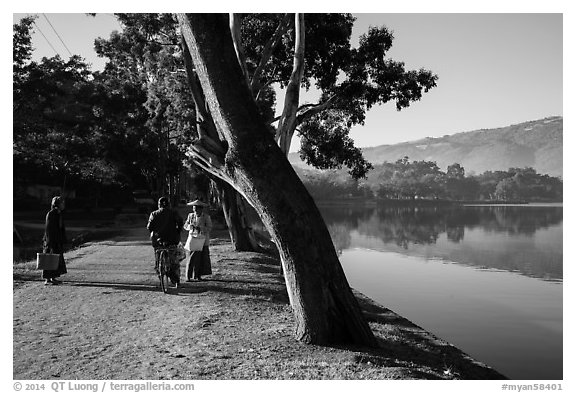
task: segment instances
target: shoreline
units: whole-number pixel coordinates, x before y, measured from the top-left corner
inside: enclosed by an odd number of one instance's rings
[[[562,205],[564,201],[539,201],[517,200],[504,201],[496,200],[445,200],[415,199],[377,199],[355,198],[347,199],[332,199],[314,200],[318,206],[346,206],[355,205],[375,207],[384,205],[393,206],[423,206],[454,205],[472,206],[497,205],[506,206],[523,205],[537,205],[541,204]]]

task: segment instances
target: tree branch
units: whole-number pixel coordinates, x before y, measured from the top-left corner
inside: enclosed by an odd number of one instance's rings
[[[300,86],[304,71],[305,26],[304,18],[303,14],[297,13],[295,16],[295,47],[292,74],[287,89],[282,117],[278,126],[276,138],[282,151],[288,155],[290,144],[296,125],[296,117],[299,99]]]
[[[150,39],[145,42],[150,43],[152,43],[157,44],[161,46],[178,46],[178,43],[170,42],[164,42],[153,39]]]
[[[246,63],[246,59],[242,42],[241,33],[240,26],[241,28],[241,19],[238,14],[230,13],[229,18],[230,29],[235,51],[236,51],[237,58],[247,83],[250,84]]]
[[[254,92],[252,92],[254,97],[255,97],[255,101],[258,101],[258,98],[260,94],[263,90],[264,89],[274,83],[283,81],[281,80],[283,79],[271,79],[268,81],[263,85],[259,87],[257,92],[254,96]]]
[[[281,118],[281,116],[278,116],[274,118],[267,124],[270,125],[280,120]]]
[[[208,149],[216,153],[225,154],[226,150],[222,144],[208,108],[201,86],[194,68],[188,46],[182,37],[182,42],[183,56],[187,74],[187,78],[191,89],[194,102],[195,102],[197,118],[197,129],[200,140],[206,144]]]
[[[290,15],[286,14],[271,37],[266,44],[262,52],[259,64],[253,74],[250,86],[253,96],[257,96],[256,91],[259,95],[260,90],[266,86],[260,86],[260,79],[265,66],[268,62],[274,50],[279,44],[283,35],[287,32],[290,25]]]
[[[309,104],[301,106],[297,111],[301,113],[297,117],[297,124],[300,124],[307,119],[329,108],[338,100],[339,96],[338,94],[334,94],[334,95],[324,102],[319,104]]]
[[[203,141],[200,140],[192,144],[186,154],[200,169],[213,176],[225,182],[231,186],[247,201],[252,204],[251,199],[242,189],[236,186],[236,182],[227,174],[224,163],[223,164],[224,158],[214,154],[207,150],[203,145]]]
[[[193,142],[186,153],[187,156],[193,159],[194,163],[204,170],[218,177],[225,181],[230,181],[230,179],[224,172],[223,156],[219,156],[209,151],[204,145],[204,141],[200,140],[195,141],[197,142]]]

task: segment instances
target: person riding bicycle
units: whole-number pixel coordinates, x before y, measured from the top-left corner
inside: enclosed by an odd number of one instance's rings
[[[180,241],[180,235],[184,224],[183,219],[176,210],[170,209],[168,200],[165,196],[158,199],[158,210],[151,212],[148,222],[147,228],[150,232],[150,236],[155,253],[155,268],[158,273],[158,259],[159,253],[155,252],[160,248],[165,248],[178,245]],[[180,264],[175,255],[175,247],[170,256],[170,265],[168,269],[167,275],[174,286],[178,287],[180,281]]]

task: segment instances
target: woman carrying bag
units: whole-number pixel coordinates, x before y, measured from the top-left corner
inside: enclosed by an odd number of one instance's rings
[[[199,200],[196,200],[187,204],[187,206],[192,206],[193,212],[189,214],[183,228],[189,231],[188,238],[185,248],[189,245],[192,238],[199,235],[204,237],[204,243],[201,250],[196,251],[188,249],[190,256],[187,262],[186,269],[186,281],[189,282],[194,280],[201,281],[201,276],[212,274],[209,248],[210,232],[212,228],[212,222],[210,217],[207,212],[207,204]]]
[[[43,241],[43,253],[60,254],[58,266],[57,266],[56,270],[43,270],[42,276],[45,280],[45,285],[54,285],[62,283],[56,278],[67,273],[66,265],[63,255],[66,238],[64,225],[62,217],[62,212],[64,209],[64,201],[61,197],[57,196],[52,199],[51,206],[51,210],[47,213],[46,220],[45,231]]]

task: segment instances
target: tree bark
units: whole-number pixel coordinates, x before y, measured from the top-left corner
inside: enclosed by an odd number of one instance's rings
[[[227,16],[218,14],[178,14],[182,32],[191,54],[209,108],[219,134],[227,143],[228,149],[224,157],[206,156],[201,146],[192,148],[194,159],[199,165],[231,185],[255,208],[279,249],[290,301],[296,320],[296,337],[303,342],[316,344],[351,343],[361,345],[376,346],[376,341],[347,282],[329,233],[313,200],[261,120],[255,102],[237,61],[229,31]]]
[[[303,14],[295,14],[295,45],[293,63],[293,69],[286,93],[283,112],[277,129],[276,138],[281,149],[285,155],[288,155],[293,135],[297,125],[297,114],[299,103],[300,86],[304,70],[305,27]]]
[[[216,182],[218,191],[229,233],[235,251],[248,251],[261,252],[262,249],[257,240],[254,231],[249,224],[246,212],[246,208],[242,199],[236,190],[228,184],[218,179]]]
[[[248,71],[246,65],[246,59],[243,47],[241,36],[241,17],[237,14],[231,13],[229,16],[229,24],[233,42],[239,64],[242,70],[244,76],[249,83],[249,78]]]
[[[220,181],[216,186],[221,202],[231,241],[236,251],[246,251],[261,252],[262,250],[256,239],[254,232],[247,223],[245,219],[245,209],[242,201],[235,189]],[[226,149],[219,136],[208,108],[196,72],[192,63],[191,55],[185,42],[182,42],[183,55],[188,78],[188,82],[191,88],[194,101],[196,105],[197,127],[200,142],[207,150],[216,154],[224,154]],[[238,22],[234,28],[239,29]],[[235,50],[238,50],[235,45]]]

